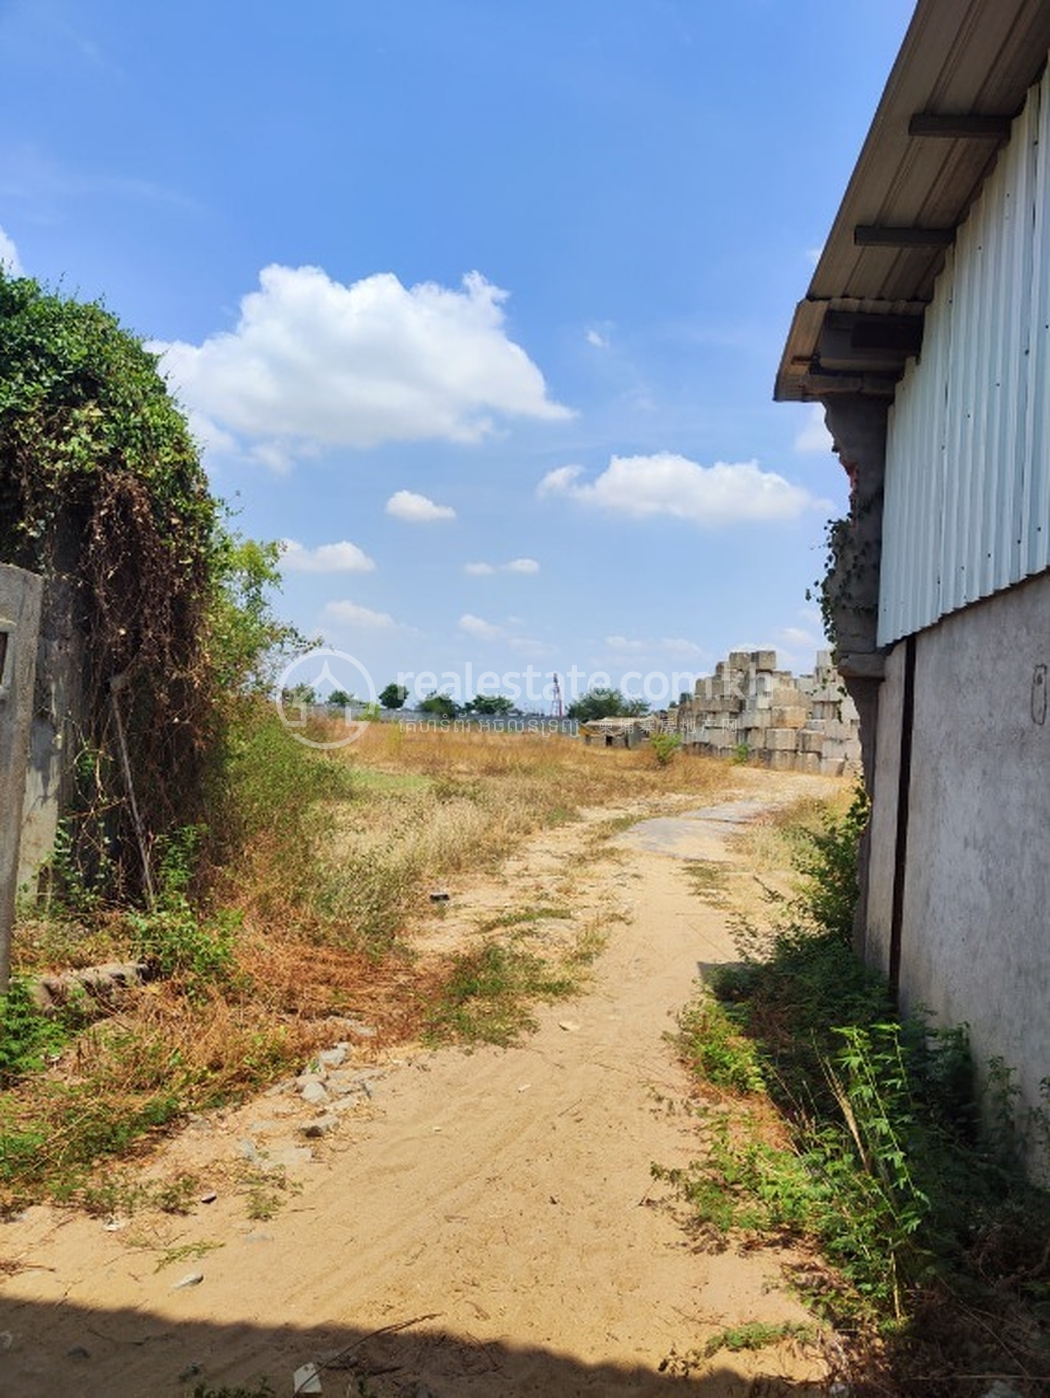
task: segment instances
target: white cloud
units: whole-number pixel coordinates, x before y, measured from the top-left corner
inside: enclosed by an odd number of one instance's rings
[[[384,630],[395,628],[399,625],[392,616],[384,612],[379,612],[347,600],[337,600],[326,603],[325,612],[342,623],[361,629]]]
[[[670,516],[709,526],[755,521],[793,519],[814,505],[823,504],[802,487],[794,485],[776,473],[761,471],[756,461],[737,463],[719,462],[707,468],[679,455],[665,452],[649,456],[613,457],[605,471],[588,484],[579,482],[584,468],[574,464],[550,471],[538,485],[539,496],[565,495],[584,505],[635,518]]]
[[[458,442],[477,442],[496,431],[496,418],[507,416],[553,421],[573,416],[570,410],[549,398],[543,375],[522,348],[507,337],[503,304],[508,294],[472,271],[457,290],[426,282],[406,289],[393,273],[380,273],[345,286],[319,268],[270,265],[260,273],[260,288],[242,298],[236,329],[212,335],[199,345],[178,342],[154,345],[184,406],[215,429],[235,435],[249,456],[285,460],[295,454],[333,447],[367,448],[386,442],[437,439]]]
[[[602,349],[607,348],[609,343],[608,339],[599,332],[593,328],[587,330],[586,335],[587,343],[593,347]]]
[[[388,514],[403,521],[414,523],[456,519],[456,510],[449,506],[439,505],[426,496],[406,490],[400,490],[390,497],[385,508]]]
[[[9,276],[18,277],[23,276],[23,270],[15,243],[2,227],[0,227],[0,265]]]
[[[576,479],[583,473],[584,468],[579,465],[567,465],[551,470],[542,478],[537,489],[537,495],[541,498],[554,494],[567,493]]]
[[[685,638],[668,637],[652,640],[614,635],[605,638],[605,644],[609,651],[618,654],[645,654],[649,655],[666,654],[700,659],[706,657],[707,653],[699,644]]]
[[[468,575],[477,576],[490,576],[501,571],[524,575],[532,575],[540,572],[540,564],[534,559],[526,557],[521,557],[496,565],[484,561],[470,562],[464,565],[464,570]]]
[[[493,641],[507,638],[503,628],[492,624],[477,616],[467,613],[460,617],[458,625],[461,630],[467,634],[480,640]]]
[[[833,440],[825,424],[823,405],[813,404],[805,424],[795,438],[794,449],[798,452],[806,454],[829,453],[833,452]]]
[[[315,573],[367,572],[375,570],[375,562],[357,546],[347,541],[317,546],[313,549],[306,548],[295,540],[285,539],[282,543],[281,561],[283,566],[291,571]]]

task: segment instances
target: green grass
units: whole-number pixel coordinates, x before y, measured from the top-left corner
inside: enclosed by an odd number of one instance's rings
[[[961,1393],[953,1377],[967,1371],[1000,1374],[1023,1394],[1037,1392],[1028,1381],[1050,1372],[1050,1194],[1024,1182],[1008,1124],[1009,1071],[990,1074],[1001,1104],[977,1102],[965,1027],[935,1030],[922,1018],[900,1021],[884,983],[860,964],[849,947],[851,868],[858,828],[856,806],[839,822],[829,820],[802,841],[805,887],[774,934],[768,958],[728,968],[682,1012],[679,1051],[703,1090],[711,1086],[768,1104],[759,1111],[698,1108],[702,1149],[693,1165],[673,1172],[654,1165],[654,1174],[678,1187],[700,1230],[712,1235],[787,1240],[820,1249],[828,1272],[810,1283],[812,1305],[846,1331],[875,1327],[886,1337],[881,1363],[902,1386],[924,1367],[938,1372],[921,1390],[932,1395]]]
[[[536,1025],[531,1006],[536,1001],[551,1001],[571,995],[577,989],[577,980],[534,955],[496,941],[489,941],[479,948],[460,954],[454,961],[453,968],[426,1020],[426,1036],[434,1042],[453,1040],[470,1043],[484,1042],[507,1046]]]
[[[678,1377],[687,1378],[698,1371],[702,1371],[715,1356],[722,1351],[737,1353],[745,1351],[756,1351],[776,1345],[788,1340],[811,1343],[817,1339],[817,1329],[814,1325],[796,1322],[780,1322],[774,1323],[753,1321],[723,1329],[712,1336],[701,1346],[683,1353],[674,1350],[659,1364],[659,1370]]]
[[[544,920],[560,920],[571,919],[573,915],[571,908],[550,906],[540,904],[533,907],[509,910],[478,922],[477,929],[482,934],[501,929],[535,925]]]

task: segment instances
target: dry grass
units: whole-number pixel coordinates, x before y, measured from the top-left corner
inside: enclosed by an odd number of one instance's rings
[[[43,1195],[89,1200],[97,1160],[136,1152],[191,1111],[234,1100],[301,1066],[320,1047],[347,1036],[348,1020],[373,1027],[375,1049],[419,1037],[463,969],[454,953],[420,955],[410,933],[417,919],[438,916],[427,895],[448,880],[492,876],[529,835],[597,810],[635,808],[709,796],[729,781],[730,768],[711,760],[683,756],[661,767],[652,752],[587,748],[575,739],[525,734],[402,730],[393,724],[373,724],[354,745],[325,756],[306,750],[265,722],[244,735],[234,810],[240,821],[233,858],[212,880],[211,904],[233,911],[230,960],[202,977],[158,981],[100,1005],[82,1004],[66,1049],[41,1072],[31,1073],[0,1093],[0,1207]],[[25,976],[132,955],[135,928],[113,911],[105,915],[36,917],[18,927],[15,969]],[[552,935],[549,923],[508,929],[515,957],[536,970],[519,981],[526,1025],[528,999],[581,975],[601,944],[601,929],[567,924]],[[201,925],[184,899],[174,905],[175,933]]]

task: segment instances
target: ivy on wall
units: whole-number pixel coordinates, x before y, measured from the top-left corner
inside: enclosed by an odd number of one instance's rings
[[[229,543],[185,419],[169,393],[152,354],[101,305],[82,303],[44,289],[32,279],[6,277],[0,267],[0,560],[45,574],[45,608],[63,606],[84,647],[72,769],[77,777],[69,854],[82,876],[105,882],[107,896],[124,897],[141,886],[143,855],[161,835],[199,818],[208,763],[215,743],[214,665],[209,655],[210,624]],[[136,832],[129,809],[129,785],[134,789],[142,822]],[[124,727],[131,781],[120,760],[118,726]]]

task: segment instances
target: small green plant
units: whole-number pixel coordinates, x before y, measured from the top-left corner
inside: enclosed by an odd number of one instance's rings
[[[238,918],[232,914],[221,914],[209,921],[202,921],[190,901],[188,891],[193,878],[196,853],[204,831],[198,827],[188,827],[177,831],[163,844],[158,873],[159,891],[155,907],[145,912],[128,912],[127,917],[136,954],[151,961],[164,977],[180,976],[185,979],[191,992],[208,983],[225,980],[231,975],[234,962],[234,935]]]
[[[681,745],[681,739],[677,734],[665,733],[654,733],[650,739],[650,745],[657,763],[660,767],[667,767],[672,761],[676,752]]]
[[[802,889],[792,908],[805,924],[838,937],[848,944],[852,941],[854,912],[859,895],[857,854],[859,842],[867,826],[870,813],[870,801],[863,787],[857,785],[848,811],[841,819],[825,813],[820,831],[805,830],[804,843],[795,858],[795,866],[802,878]]]
[[[157,1260],[154,1271],[156,1273],[171,1265],[201,1258],[225,1246],[224,1242],[212,1241],[204,1241],[196,1243],[191,1243],[169,1248],[163,1251]]]
[[[267,1221],[275,1217],[291,1196],[300,1193],[303,1186],[297,1181],[290,1179],[282,1166],[268,1169],[256,1169],[248,1171],[244,1180],[246,1199],[246,1213],[248,1218],[257,1221]]]
[[[772,1323],[754,1321],[723,1329],[711,1337],[699,1348],[680,1353],[673,1349],[659,1365],[659,1371],[686,1378],[705,1367],[708,1362],[722,1350],[732,1352],[755,1351],[790,1340],[801,1342],[814,1342],[818,1336],[815,1325],[797,1322],[782,1322]]]
[[[734,765],[747,765],[751,757],[751,748],[746,742],[740,741],[733,748],[730,760]]]
[[[572,993],[576,986],[572,977],[557,973],[538,957],[494,940],[477,949],[458,956],[427,1020],[427,1034],[434,1041],[453,1039],[507,1045],[535,1024],[530,1007],[530,1001],[556,999]]]
[[[63,1024],[42,1014],[34,1002],[27,984],[23,978],[12,977],[6,992],[0,996],[0,1085],[6,1085],[30,1072],[41,1070],[49,1056],[59,1053],[65,1044],[68,1036]]]
[[[728,1091],[746,1094],[760,1092],[765,1088],[765,1081],[754,1043],[743,1034],[731,1017],[730,1012],[709,993],[701,992],[679,1017],[679,1046],[683,1057],[694,1073],[716,1086]]]

